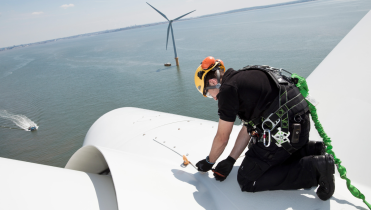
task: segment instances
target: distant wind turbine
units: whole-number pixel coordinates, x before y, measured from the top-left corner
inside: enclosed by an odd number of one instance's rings
[[[169,23],[167,31],[166,49],[167,51],[167,47],[169,35],[170,28],[171,30],[171,32],[173,44],[175,57],[177,67],[178,65],[179,67],[179,62],[178,60],[176,48],[175,43],[174,35],[173,33],[172,22],[178,20],[187,15],[197,10],[194,10],[179,17],[172,20],[170,20],[162,13],[147,2],[146,3],[150,6],[166,19],[170,22]]]

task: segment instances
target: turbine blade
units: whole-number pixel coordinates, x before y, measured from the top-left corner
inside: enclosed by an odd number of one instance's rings
[[[170,27],[171,27],[171,23],[170,21],[167,31],[167,35],[166,46],[166,51],[167,49],[168,42]]]
[[[197,10],[194,10],[190,12],[179,17],[175,19],[173,19],[173,21],[178,20],[183,17]]]
[[[166,19],[169,21],[169,19],[162,13],[151,5],[147,2],[145,2],[160,14]]]

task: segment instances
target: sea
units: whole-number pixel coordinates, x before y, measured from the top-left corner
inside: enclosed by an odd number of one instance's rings
[[[362,18],[371,8],[371,0],[319,0],[309,2],[266,8],[204,18],[196,18],[172,23],[180,66],[175,66],[174,53],[171,39],[167,51],[165,47],[166,41],[167,24],[133,29],[87,37],[83,37],[0,52],[0,157],[25,161],[59,167],[64,167],[69,159],[82,145],[86,134],[91,125],[106,112],[122,107],[136,107],[216,121],[218,121],[217,102],[203,97],[195,88],[193,77],[196,69],[205,57],[212,56],[222,60],[227,68],[239,69],[247,65],[260,64],[283,68],[291,72],[307,77]],[[37,126],[39,130],[32,132],[26,131],[29,126]],[[172,63],[171,68],[163,65],[168,62]],[[153,11],[149,16],[160,15]]]

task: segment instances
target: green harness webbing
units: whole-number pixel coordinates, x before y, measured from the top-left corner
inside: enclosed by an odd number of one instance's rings
[[[318,119],[317,111],[314,105],[312,104],[307,100],[307,101],[312,119],[319,134],[322,138],[324,143],[326,146],[326,152],[334,157],[335,163],[336,164],[341,178],[346,180],[346,184],[348,189],[352,194],[355,197],[363,200],[363,201],[368,207],[371,210],[371,205],[365,200],[365,196],[354,186],[351,184],[351,180],[346,176],[346,169],[345,167],[341,165],[341,160],[337,158],[335,154],[332,150],[333,146],[331,144],[331,140],[329,136],[325,133],[323,128],[321,124]],[[301,77],[295,73],[291,75],[292,78],[296,78],[298,79],[298,83],[296,85],[299,89],[301,93],[306,98],[309,94],[309,90],[305,78]]]

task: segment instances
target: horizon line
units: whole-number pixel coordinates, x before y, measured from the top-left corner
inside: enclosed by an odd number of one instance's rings
[[[47,40],[24,44],[15,45],[11,46],[5,47],[0,48],[0,52],[14,49],[19,48],[32,46],[36,45],[45,44],[62,40],[77,38],[79,37],[92,36],[103,34],[116,32],[121,31],[134,29],[138,28],[147,27],[164,24],[168,23],[168,21],[164,21],[160,22],[157,22],[138,25],[123,27],[124,28],[109,29],[101,31],[92,32],[81,34],[66,37],[58,38]],[[222,15],[226,15],[234,13],[243,12],[254,10],[265,9],[273,7],[283,6],[314,1],[320,1],[318,0],[296,0],[294,1],[293,1],[268,5],[249,7],[238,9],[230,10],[222,12],[214,13],[200,16],[185,18],[186,19],[176,20],[179,21],[186,21],[196,19],[205,18]]]

